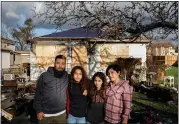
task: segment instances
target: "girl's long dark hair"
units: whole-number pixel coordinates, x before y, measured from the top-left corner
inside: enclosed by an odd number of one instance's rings
[[[88,90],[89,84],[89,78],[88,80],[87,75],[84,69],[80,66],[76,66],[72,69],[71,74],[71,82],[75,82],[74,78],[74,74],[77,69],[81,70],[82,74],[82,78],[80,82],[79,81],[81,89],[82,90]]]
[[[90,86],[90,93],[89,94],[90,96],[94,96],[96,94],[97,90],[97,88],[95,84],[94,83],[96,77],[99,77],[102,81],[103,82],[100,91],[99,89],[100,96],[104,98],[105,100],[106,98],[106,94],[107,84],[107,80],[105,74],[101,72],[98,72],[94,74],[92,78],[92,82]]]

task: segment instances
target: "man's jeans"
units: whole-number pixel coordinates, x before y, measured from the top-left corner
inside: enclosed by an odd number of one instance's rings
[[[86,124],[86,118],[84,117],[74,117],[73,115],[69,114],[67,120],[67,124],[76,124],[74,123],[79,124]]]

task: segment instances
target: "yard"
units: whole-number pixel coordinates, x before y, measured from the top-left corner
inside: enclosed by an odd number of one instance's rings
[[[176,105],[170,105],[167,103],[160,102],[158,101],[154,101],[147,98],[146,95],[140,93],[134,92],[133,97],[133,105],[131,115],[132,119],[131,119],[130,123],[135,123],[139,122],[142,123],[153,124],[155,120],[155,122],[160,122],[170,124],[170,123],[173,124],[178,123],[178,106]]]
[[[176,86],[178,86],[178,67],[172,66],[170,67],[166,70],[166,75],[169,76],[174,76],[175,87]]]
[[[158,101],[154,101],[147,98],[146,95],[140,93],[134,92],[133,95],[133,104],[131,114],[131,118],[133,119],[130,119],[129,124],[135,124],[139,122],[141,123],[150,124],[154,124],[154,122],[152,121],[156,121],[155,122],[159,121],[166,124],[177,124],[178,122],[178,106],[176,105],[170,105],[167,103],[163,103]],[[8,124],[18,123],[21,124],[27,123],[25,124],[30,124],[30,123],[27,119],[27,117],[24,112],[24,114],[13,119],[11,123]]]
[[[175,88],[179,89],[178,88],[178,67],[174,66],[170,66],[170,67],[166,69],[166,75],[169,76],[174,76],[174,84]],[[159,84],[163,84],[165,82],[163,80],[159,80],[157,81]]]

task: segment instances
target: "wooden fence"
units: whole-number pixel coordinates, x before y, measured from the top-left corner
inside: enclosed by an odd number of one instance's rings
[[[155,65],[160,65],[164,64],[168,66],[170,66],[174,64],[175,64],[178,59],[178,56],[147,56],[147,62]]]

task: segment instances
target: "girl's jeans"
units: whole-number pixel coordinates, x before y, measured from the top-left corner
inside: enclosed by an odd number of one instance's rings
[[[74,123],[79,124],[86,124],[86,118],[84,117],[74,117],[73,115],[69,114],[67,120],[67,124],[76,124]]]

